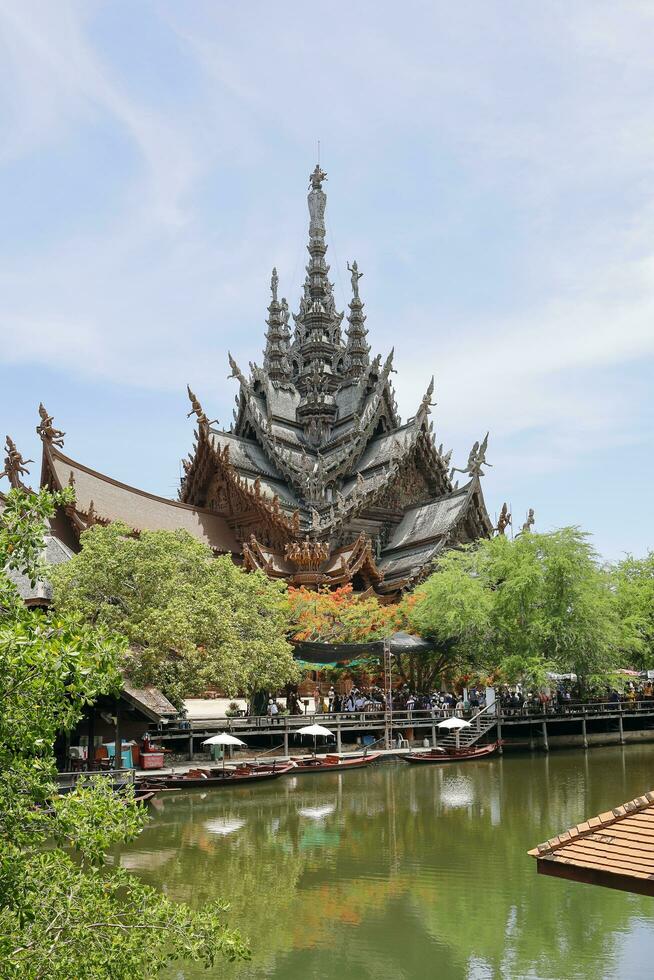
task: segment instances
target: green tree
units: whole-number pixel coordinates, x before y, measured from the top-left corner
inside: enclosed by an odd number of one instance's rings
[[[413,608],[409,608],[409,622],[421,633],[449,646],[452,663],[482,671],[504,671],[512,680],[521,673],[537,680],[546,667],[576,674],[584,680],[616,665],[624,634],[609,574],[601,567],[587,536],[577,528],[564,528],[549,534],[522,534],[513,541],[501,536],[446,555],[439,562],[437,572],[416,590]]]
[[[654,667],[654,551],[650,551],[646,557],[639,560],[630,555],[615,567],[613,577],[618,610],[625,632],[625,652],[631,655],[631,666],[637,666],[643,669],[650,669]]]
[[[131,647],[125,664],[131,676],[139,682],[158,684],[178,705],[184,696],[199,694],[207,688],[219,688],[228,696],[253,695],[256,690],[280,687],[297,676],[291,647],[286,638],[289,626],[289,610],[284,583],[273,581],[260,572],[248,573],[235,566],[229,557],[214,558],[210,550],[183,531],[150,531],[136,536],[125,526],[119,523],[91,528],[81,536],[82,550],[71,561],[52,570],[53,600],[55,610],[123,634]]]
[[[103,866],[104,853],[112,843],[129,841],[139,834],[146,819],[129,796],[119,799],[102,777],[64,797],[57,797],[53,745],[59,732],[72,728],[81,718],[84,707],[102,693],[116,692],[120,682],[119,665],[126,643],[99,629],[60,615],[51,616],[25,610],[5,569],[26,572],[34,581],[44,573],[39,563],[46,523],[56,505],[70,502],[70,492],[29,494],[12,489],[0,516],[0,955],[2,977],[26,980],[54,980],[153,977],[169,962],[184,956],[212,967],[219,955],[232,959],[247,955],[241,938],[224,924],[225,905],[216,902],[199,913],[176,903],[120,870],[108,871]]]

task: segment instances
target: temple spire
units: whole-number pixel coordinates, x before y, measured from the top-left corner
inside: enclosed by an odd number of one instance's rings
[[[360,298],[359,289],[359,281],[364,273],[360,273],[355,259],[350,267],[349,261],[347,267],[351,274],[353,297],[349,305],[345,367],[346,374],[351,378],[360,378],[368,367],[370,348],[366,340],[368,331],[365,327],[365,316],[363,312],[363,304]]]
[[[327,439],[337,416],[337,408],[334,395],[343,378],[345,349],[341,337],[341,323],[344,315],[336,311],[332,284],[329,279],[329,267],[325,258],[327,250],[325,217],[326,199],[323,183],[328,175],[317,164],[309,179],[308,207],[309,213],[309,260],[298,314],[294,317],[296,328],[290,353],[293,381],[301,396],[297,411],[297,416],[310,442],[317,446]]]
[[[314,362],[318,362],[318,369],[330,371],[341,344],[340,327],[343,315],[336,312],[332,284],[329,279],[329,267],[325,258],[327,250],[325,216],[327,198],[322,186],[328,175],[317,164],[310,177],[310,187],[307,200],[309,213],[309,241],[307,247],[309,255],[299,312],[295,318],[296,326],[294,341],[301,355],[300,373],[313,374]]]
[[[268,330],[266,334],[266,347],[264,353],[264,368],[272,381],[285,382],[290,379],[290,367],[289,354],[290,346],[289,311],[286,299],[282,297],[281,304],[278,300],[278,293],[279,279],[276,268],[273,268],[271,279],[271,302],[268,308],[269,315],[267,320]]]

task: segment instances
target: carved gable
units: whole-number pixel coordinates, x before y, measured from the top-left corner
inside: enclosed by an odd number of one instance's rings
[[[402,467],[395,478],[375,501],[375,505],[391,510],[401,511],[410,506],[427,501],[431,496],[431,491],[427,480],[414,459]]]

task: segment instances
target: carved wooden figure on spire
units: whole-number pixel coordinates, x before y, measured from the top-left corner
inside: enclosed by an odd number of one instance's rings
[[[535,523],[534,508],[529,508],[526,521],[523,524],[521,533],[531,533],[531,528]]]
[[[512,515],[508,510],[508,506],[506,502],[504,502],[498,519],[498,523],[495,529],[498,535],[504,535],[507,527],[512,524]]]
[[[0,475],[0,479],[6,475],[13,489],[27,489],[22,481],[21,477],[29,475],[27,464],[35,462],[32,459],[24,460],[21,454],[17,449],[16,445],[9,435],[6,436],[5,457],[5,469]]]
[[[360,300],[359,291],[359,279],[363,277],[364,274],[359,272],[356,260],[354,260],[351,267],[348,261],[347,268],[351,273],[351,281],[353,296],[355,301]]]
[[[200,401],[191,389],[189,385],[187,385],[187,391],[192,407],[191,411],[186,415],[189,419],[192,415],[196,415],[200,427],[207,427],[210,425],[219,423],[217,419],[210,421],[202,408]]]
[[[36,428],[37,433],[43,441],[55,446],[62,447],[64,443],[65,432],[54,427],[53,424],[53,416],[48,414],[42,402],[39,406],[40,423]]]
[[[468,460],[465,468],[453,468],[451,473],[460,472],[475,477],[484,476],[482,467],[492,467],[492,464],[488,463],[486,459],[486,453],[488,442],[489,434],[488,431],[481,445],[478,440],[474,444],[469,454]]]
[[[316,166],[311,174],[309,179],[310,187],[317,190],[321,189],[322,181],[327,179],[327,173],[321,169],[319,164],[316,164]]]
[[[232,356],[230,352],[228,352],[228,357],[229,365],[232,373],[228,376],[228,380],[232,378],[236,378],[242,385],[246,386],[246,381],[236,362]]]
[[[423,413],[430,414],[430,410],[432,407],[436,407],[436,403],[431,401],[434,390],[434,377],[432,376],[427,390],[421,402],[419,413]]]

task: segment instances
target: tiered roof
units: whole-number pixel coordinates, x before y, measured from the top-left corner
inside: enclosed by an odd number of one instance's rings
[[[414,581],[443,546],[491,534],[492,526],[484,505],[480,485],[486,445],[473,451],[464,470],[471,478],[462,490],[453,484],[448,455],[436,446],[430,421],[434,384],[432,379],[414,416],[402,425],[391,382],[393,351],[384,359],[370,356],[359,284],[362,275],[356,262],[348,265],[353,285],[345,339],[342,334],[343,313],[337,311],[326,257],[324,172],[317,166],[310,177],[308,262],[302,295],[290,335],[286,300],[278,301],[279,277],[273,269],[263,369],[252,363],[247,377],[229,354],[232,375],[239,383],[234,423],[228,432],[203,424],[180,491],[180,500],[197,504],[230,508],[228,487],[236,479],[244,490],[257,493],[260,501],[274,509],[279,519],[275,533],[263,533],[256,516],[239,523],[234,509],[230,515],[244,544],[247,563],[275,575],[295,576],[284,554],[288,542],[304,537],[329,543],[329,555],[352,545],[362,532],[369,536],[375,567],[375,588],[392,593]],[[330,579],[325,564],[315,571],[316,583]],[[216,485],[223,486],[222,496],[216,494]]]

